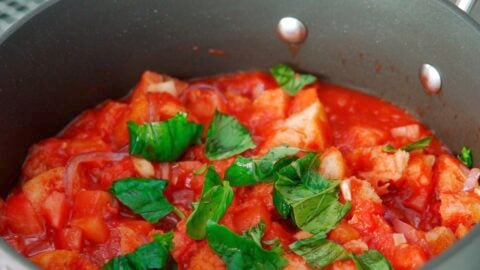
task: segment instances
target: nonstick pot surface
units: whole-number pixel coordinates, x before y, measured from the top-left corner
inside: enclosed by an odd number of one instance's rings
[[[4,196],[12,187],[29,146],[40,139],[54,135],[78,113],[106,99],[124,96],[133,85],[143,69],[151,69],[182,78],[196,77],[241,70],[264,69],[281,62],[293,64],[298,69],[316,73],[332,82],[353,87],[383,98],[405,108],[437,132],[437,136],[453,149],[458,149],[463,145],[471,145],[475,153],[480,153],[480,107],[476,103],[480,98],[478,49],[480,45],[480,34],[478,25],[447,1],[402,0],[290,1],[286,0],[242,1],[180,1],[176,0],[126,1],[63,0],[49,2],[48,7],[19,27],[13,27],[0,40],[0,125],[4,128],[0,140],[0,179]],[[476,269],[480,259],[476,254],[480,247],[478,226],[470,235],[427,267],[438,269]],[[308,26],[309,38],[296,55],[276,36],[275,27],[281,17],[296,16]],[[418,71],[423,62],[435,66],[442,74],[443,86],[439,95],[426,95],[418,79]],[[224,55],[211,54],[212,50],[222,50]]]

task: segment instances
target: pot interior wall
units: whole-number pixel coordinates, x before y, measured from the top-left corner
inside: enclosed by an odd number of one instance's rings
[[[435,130],[438,136],[453,150],[458,150],[463,144],[472,146],[475,153],[480,153],[480,118],[476,117],[480,111],[476,103],[480,98],[478,74],[480,67],[476,51],[480,46],[480,36],[477,26],[452,8],[451,4],[443,1],[403,0],[347,0],[343,1],[311,0],[300,3],[286,0],[253,1],[221,1],[198,1],[154,0],[138,2],[126,1],[63,0],[59,2],[51,2],[52,6],[27,22],[0,44],[0,124],[4,129],[0,139],[0,180],[2,196],[6,194],[17,177],[28,146],[41,139],[54,135],[78,113],[108,98],[118,98],[125,95],[146,68],[182,78],[204,76],[241,70],[264,69],[281,62],[289,63],[300,69],[318,74],[330,81],[362,90],[400,105]],[[309,38],[296,55],[292,55],[287,45],[279,41],[275,33],[276,22],[284,16],[294,16],[305,22],[309,30]],[[442,72],[443,88],[439,95],[426,95],[418,79],[418,71],[422,63],[430,63]],[[212,49],[226,52],[221,56],[209,53]]]

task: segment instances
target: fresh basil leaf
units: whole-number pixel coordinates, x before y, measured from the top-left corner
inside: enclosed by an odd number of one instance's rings
[[[409,152],[414,150],[423,149],[429,146],[431,142],[432,138],[433,137],[426,137],[419,140],[403,146],[399,149],[404,151]],[[383,146],[383,151],[389,153],[393,153],[397,151],[398,149],[389,144],[387,144]]]
[[[164,196],[163,192],[168,182],[164,180],[156,179],[132,178],[125,178],[114,181],[109,191],[116,196],[116,198],[131,209],[135,213],[140,215],[148,221],[153,223],[164,217],[173,210],[173,207]]]
[[[170,257],[169,252],[173,247],[172,239],[174,234],[170,232],[163,235],[154,235],[154,241],[139,247],[134,251],[126,255],[115,257],[102,267],[103,270],[116,270],[143,269],[147,270],[152,269],[172,269],[171,265],[173,261]]]
[[[469,168],[472,168],[473,164],[473,157],[472,150],[469,148],[465,146],[461,149],[460,155],[459,153],[457,156],[457,157],[463,164]]]
[[[229,181],[232,186],[244,186],[253,185],[259,182],[267,182],[274,172],[274,171],[280,169],[276,165],[280,164],[283,159],[295,154],[298,153],[299,149],[294,147],[286,146],[280,146],[272,149],[262,157],[258,158],[244,157],[240,156],[236,158],[235,162],[225,171],[225,180]]]
[[[184,113],[177,113],[175,116],[165,121],[149,123],[139,125],[131,121],[127,123],[129,131],[130,140],[129,151],[131,155],[142,157],[146,159],[159,162],[168,161],[175,161],[180,158],[190,145],[200,142],[203,127],[202,125],[187,121],[187,115]]]
[[[232,186],[247,186],[256,184],[259,180],[256,173],[256,166],[254,160],[250,157],[246,157],[238,156],[234,162],[225,172],[225,180],[229,181]]]
[[[208,164],[207,166],[207,164],[203,164],[201,167],[194,171],[193,172],[194,175],[200,175],[207,171]]]
[[[207,223],[209,220],[217,222],[221,219],[232,201],[234,193],[228,181],[221,182],[220,178],[216,172],[213,166],[209,166],[204,182],[204,186],[200,200],[194,208],[194,210],[187,220],[187,234],[193,239],[199,240],[205,238],[205,231]]]
[[[261,240],[265,232],[266,226],[262,219],[256,226],[252,227],[247,230],[242,232],[242,234],[244,238],[253,240],[256,243],[261,247],[262,247]]]
[[[276,173],[275,179],[273,199],[274,205],[280,215],[286,218],[291,217],[295,224],[300,228],[313,234],[326,233],[332,229],[351,208],[350,202],[343,204],[338,201],[338,189],[339,181],[328,181],[318,174],[317,170],[319,163],[318,154],[310,153],[305,156],[293,162]]]
[[[401,147],[401,150],[407,151],[408,152],[419,149],[423,149],[429,146],[432,139],[432,137],[426,137],[419,140]]]
[[[368,250],[361,253],[363,254],[358,255],[352,254],[352,258],[357,268],[357,270],[391,270],[393,269],[391,265],[387,259],[379,252],[376,250]]]
[[[389,153],[393,153],[397,151],[397,149],[390,144],[387,144],[383,146],[383,151]]]
[[[247,128],[246,128],[238,122],[235,117],[216,111],[207,131],[205,149],[205,154],[209,160],[218,160],[227,158],[243,152],[248,149],[251,149],[256,147]]]
[[[340,245],[334,242],[327,239],[326,238],[325,234],[318,234],[309,238],[297,241],[293,243],[289,246],[292,251],[298,255],[303,257],[306,261],[311,267],[315,267],[321,269],[326,266],[338,259],[342,259],[346,258],[348,254],[346,250]]]
[[[280,64],[271,68],[270,71],[272,75],[281,88],[288,94],[292,96],[294,95],[304,87],[309,84],[314,82],[318,79],[314,76],[309,74],[297,74],[293,69],[288,66],[284,64]]]
[[[228,269],[242,270],[245,269],[282,269],[287,265],[287,261],[277,252],[266,250],[259,246],[257,242],[251,239],[246,238],[236,234],[224,226],[215,223],[210,220],[207,224],[206,233],[206,237],[209,245],[215,253],[219,255],[225,263]]]

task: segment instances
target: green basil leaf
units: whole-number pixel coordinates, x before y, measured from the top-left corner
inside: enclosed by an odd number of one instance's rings
[[[229,181],[232,186],[244,186],[253,185],[259,182],[268,182],[274,171],[279,169],[277,165],[281,165],[282,161],[286,158],[299,152],[299,149],[294,147],[286,146],[280,146],[272,149],[262,157],[254,159],[250,157],[244,157],[240,156],[236,158],[235,162],[225,171],[225,180]]]
[[[352,258],[356,264],[357,270],[391,270],[393,269],[391,265],[387,259],[379,252],[376,250],[368,250],[361,253],[363,254],[358,255],[352,254]]]
[[[205,179],[204,186],[201,197],[199,202],[197,202],[192,213],[187,220],[187,234],[193,239],[199,240],[205,238],[205,231],[207,223],[209,220],[217,222],[221,219],[232,201],[234,194],[232,189],[229,185],[228,181],[221,182],[220,178],[216,172],[213,166],[209,166]]]
[[[348,254],[346,250],[340,245],[334,242],[327,239],[326,238],[325,234],[318,234],[309,238],[297,241],[293,243],[289,246],[292,251],[298,255],[303,257],[306,261],[311,267],[316,267],[320,269],[330,264],[338,259],[342,259],[346,258]]]
[[[390,144],[387,144],[383,146],[383,151],[389,153],[393,153],[397,151],[397,149]]]
[[[317,170],[319,163],[318,154],[310,153],[305,156],[293,162],[276,173],[276,180],[274,186],[273,203],[279,214],[286,218],[291,217],[295,224],[300,228],[313,234],[326,233],[332,229],[348,212],[351,207],[350,203],[343,204],[338,201],[338,189],[339,181],[328,181],[318,174]]]
[[[142,157],[146,159],[159,162],[168,161],[175,161],[180,158],[190,145],[200,142],[203,127],[202,125],[187,121],[187,115],[184,113],[177,113],[175,116],[165,121],[149,123],[139,125],[131,121],[127,123],[129,131],[130,140],[129,151],[131,155]]]
[[[232,116],[216,111],[207,131],[205,149],[205,154],[209,160],[218,160],[227,158],[243,152],[248,149],[252,149],[256,147],[247,128],[242,125]]]
[[[262,219],[256,226],[252,227],[247,230],[242,232],[242,234],[244,238],[253,240],[256,243],[261,247],[262,247],[261,240],[265,232],[266,226]]]
[[[432,137],[426,137],[419,140],[401,147],[401,150],[407,151],[408,152],[419,149],[423,149],[429,146],[432,139]]]
[[[215,253],[219,255],[225,263],[228,269],[234,269],[238,270],[249,269],[282,269],[287,265],[287,261],[277,252],[266,250],[259,246],[257,242],[251,239],[246,238],[236,234],[224,226],[215,223],[215,222],[210,221],[207,223],[206,236],[209,245]]]
[[[429,146],[431,142],[432,138],[433,137],[426,137],[419,140],[403,146],[399,149],[408,152],[415,150],[423,149]],[[398,149],[389,144],[387,144],[383,146],[383,151],[389,153],[393,153],[397,151]]]
[[[457,157],[463,164],[469,168],[472,168],[473,164],[473,157],[472,150],[469,148],[465,146],[461,149],[460,155],[459,153],[457,156]]]
[[[203,164],[201,167],[194,171],[193,172],[194,175],[200,175],[207,171],[208,164],[207,166],[207,164]]]
[[[172,239],[174,233],[170,232],[163,235],[154,235],[154,241],[139,247],[134,251],[126,255],[115,257],[102,267],[103,270],[116,270],[139,269],[171,269],[173,260],[170,258],[169,252],[173,247]]]
[[[288,66],[284,64],[280,64],[271,68],[270,71],[272,75],[281,88],[288,94],[292,96],[294,95],[304,87],[309,84],[314,82],[318,79],[314,76],[309,74],[297,74],[293,69]]]
[[[163,192],[168,182],[164,180],[156,179],[130,178],[125,178],[114,181],[109,191],[116,196],[116,198],[131,209],[135,213],[140,215],[148,221],[153,223],[164,217],[173,210],[173,207],[164,196]]]

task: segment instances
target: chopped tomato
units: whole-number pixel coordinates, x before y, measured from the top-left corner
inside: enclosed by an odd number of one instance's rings
[[[6,207],[5,214],[7,221],[8,228],[13,231],[13,232],[23,236],[41,235],[45,232],[45,228],[43,219],[36,213],[33,206],[24,193],[20,193],[9,197],[6,202]]]
[[[107,218],[111,216],[116,216],[118,212],[118,204],[114,198],[108,192],[97,190],[84,190],[77,193],[75,197],[72,213],[73,213],[73,219],[87,217],[95,216],[103,218]]]
[[[58,231],[57,232],[55,236],[55,245],[57,249],[63,249],[76,251],[80,251],[82,247],[82,230],[78,228],[74,227],[70,227],[72,228],[64,228]]]
[[[57,229],[62,228],[66,222],[68,217],[68,211],[69,211],[67,202],[65,194],[54,191],[48,196],[42,204],[41,211],[50,226]]]
[[[107,241],[109,234],[109,230],[107,225],[103,218],[96,216],[89,216],[91,217],[76,218],[72,220],[72,225],[81,229],[83,234],[85,238],[91,241],[98,243],[102,243]]]

